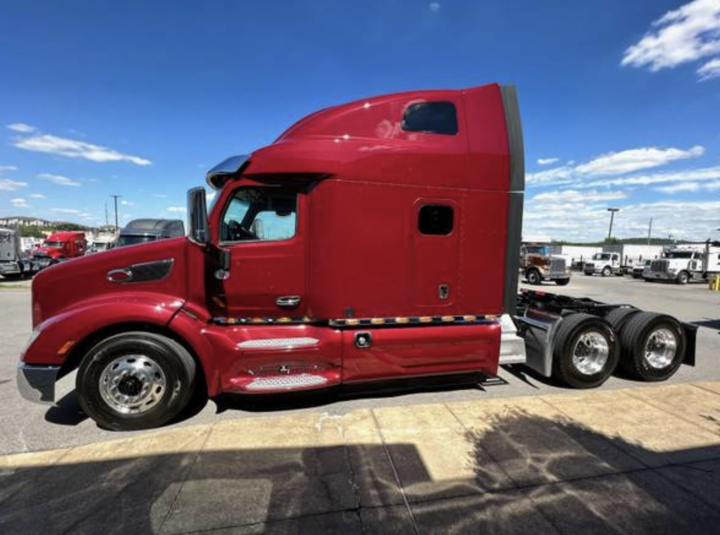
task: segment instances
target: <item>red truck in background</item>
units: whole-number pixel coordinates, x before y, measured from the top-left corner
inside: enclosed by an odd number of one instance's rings
[[[72,231],[55,231],[42,244],[31,252],[31,257],[40,269],[68,259],[84,256],[87,250],[87,240],[84,232]]]
[[[189,236],[108,251],[52,267],[33,279],[33,332],[18,368],[18,388],[27,399],[53,403],[56,380],[78,368],[76,383],[81,407],[102,426],[114,429],[139,429],[161,425],[175,418],[198,388],[208,395],[281,393],[384,380],[473,373],[494,376],[500,364],[524,364],[573,388],[590,388],[602,384],[619,366],[638,379],[653,381],[669,378],[683,363],[694,365],[696,328],[671,317],[586,299],[517,291],[524,188],[524,153],[515,87],[494,84],[463,90],[418,91],[379,96],[321,110],[295,123],[272,144],[246,156],[231,157],[208,173],[206,182],[218,192],[208,215],[204,187],[188,192]]]

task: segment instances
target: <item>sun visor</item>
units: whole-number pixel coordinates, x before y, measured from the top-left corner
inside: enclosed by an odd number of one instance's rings
[[[221,189],[227,180],[234,175],[238,174],[249,161],[250,157],[249,155],[236,155],[228,158],[208,171],[206,175],[206,182],[211,188],[217,190]]]

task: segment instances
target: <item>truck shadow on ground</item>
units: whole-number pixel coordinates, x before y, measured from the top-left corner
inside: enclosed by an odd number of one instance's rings
[[[660,452],[597,432],[572,421],[550,419],[510,409],[496,417],[464,419],[465,433],[439,428],[411,441],[375,440],[325,445],[319,438],[307,446],[242,449],[240,444],[259,442],[236,437],[231,428],[214,428],[210,434],[180,435],[167,446],[182,453],[165,453],[139,454],[134,442],[119,442],[116,449],[104,448],[72,459],[80,450],[71,450],[52,465],[0,465],[0,521],[0,533],[27,534],[101,533],[174,534],[233,528],[232,534],[404,533],[615,533],[717,533],[720,522],[720,449],[719,445]],[[720,414],[708,413],[709,434],[720,435]]]

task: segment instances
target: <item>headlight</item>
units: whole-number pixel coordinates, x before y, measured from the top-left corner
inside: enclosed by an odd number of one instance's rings
[[[667,272],[673,274],[677,272],[677,269],[675,268],[668,268]]]

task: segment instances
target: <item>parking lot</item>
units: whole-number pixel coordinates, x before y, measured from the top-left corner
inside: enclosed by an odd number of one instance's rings
[[[0,405],[2,409],[3,432],[0,436],[0,454],[43,450],[103,441],[120,435],[99,428],[80,412],[74,393],[74,375],[64,378],[59,385],[57,407],[47,407],[26,402],[19,397],[15,384],[15,367],[18,356],[30,333],[30,293],[26,285],[0,283],[0,323],[3,343],[0,349]],[[491,398],[543,395],[567,390],[552,385],[549,381],[517,368],[501,370],[500,381],[492,381],[482,385],[426,388],[405,392],[367,392],[350,395],[319,395],[277,399],[260,402],[242,399],[211,401],[174,426],[209,423],[268,414],[285,414],[301,412],[322,412],[331,417],[345,414],[360,409],[466,401],[478,401]],[[684,383],[720,379],[720,293],[709,291],[705,285],[678,286],[670,284],[652,284],[628,278],[589,277],[575,274],[570,285],[561,288],[551,284],[542,285],[543,290],[578,296],[584,296],[607,302],[627,303],[649,310],[668,313],[699,326],[696,368],[682,367],[669,383]],[[606,390],[641,386],[645,385],[614,376],[601,388]]]

